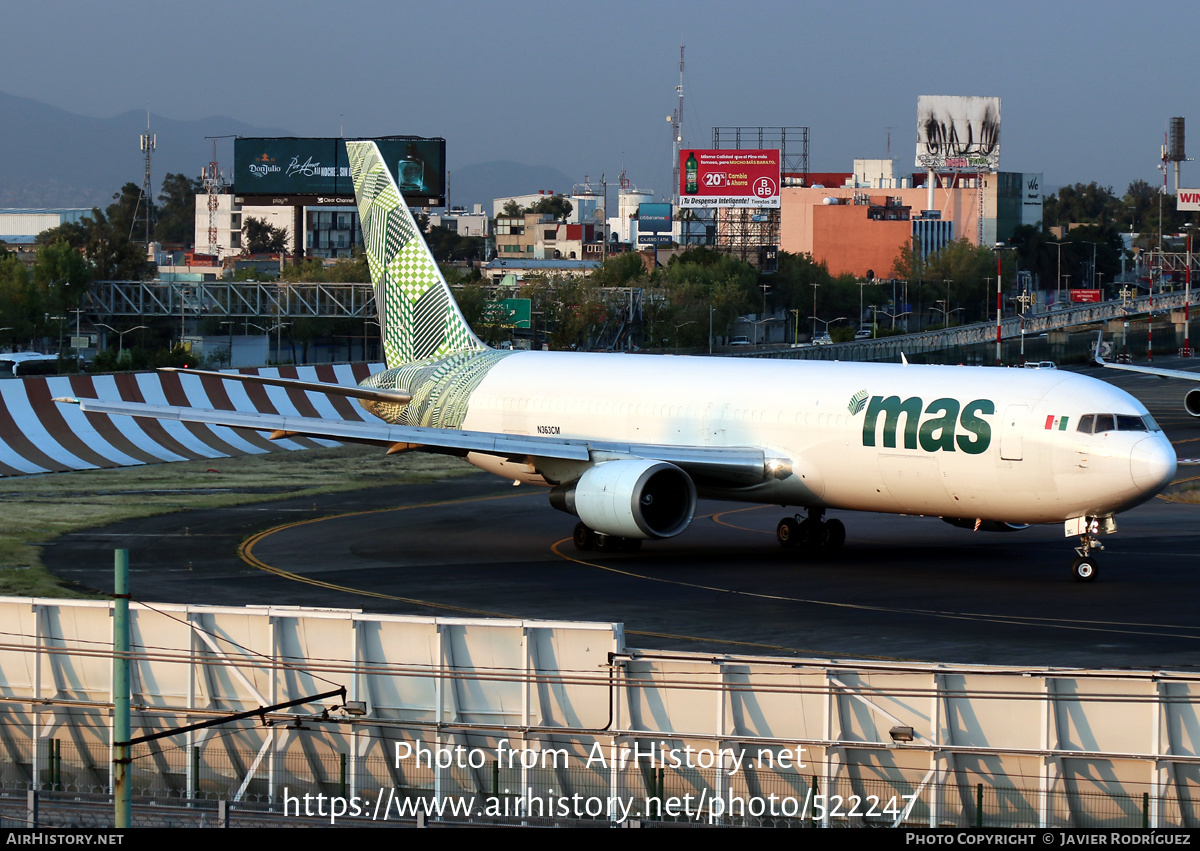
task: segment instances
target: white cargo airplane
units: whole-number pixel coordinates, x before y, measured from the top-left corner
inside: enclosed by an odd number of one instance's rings
[[[306,435],[461,455],[476,466],[517,482],[550,486],[550,504],[579,518],[573,537],[579,549],[619,550],[682,533],[693,519],[697,497],[802,507],[806,514],[784,517],[777,526],[778,539],[784,546],[838,548],[845,540],[845,527],[824,513],[836,509],[931,515],[974,530],[1008,530],[1036,523],[1065,523],[1066,534],[1081,536],[1072,574],[1081,581],[1095,578],[1099,532],[1115,532],[1114,515],[1154,496],[1174,475],[1177,461],[1171,444],[1138,400],[1108,384],[1067,372],[943,366],[491,350],[467,326],[373,142],[347,142],[388,367],[353,388],[219,373],[225,379],[296,386],[355,397],[383,422],[378,425],[78,399],[86,411],[169,418],[270,431],[275,436]]]

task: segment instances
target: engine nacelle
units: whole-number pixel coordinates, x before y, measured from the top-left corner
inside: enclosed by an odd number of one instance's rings
[[[1000,522],[1002,521],[985,521],[979,522],[978,529],[976,529],[977,520],[965,518],[957,518],[941,517],[943,521],[959,528],[981,531],[996,532],[1006,532],[1019,531],[1029,528],[1031,524]]]
[[[1196,387],[1188,391],[1184,398],[1184,403],[1187,413],[1193,417],[1200,417],[1200,387]]]
[[[672,537],[684,531],[693,517],[696,503],[696,488],[690,477],[677,466],[661,461],[631,459],[604,462],[591,467],[575,482],[558,486],[551,491],[550,500],[554,507],[576,516],[592,530],[608,535],[634,539],[655,539]]]

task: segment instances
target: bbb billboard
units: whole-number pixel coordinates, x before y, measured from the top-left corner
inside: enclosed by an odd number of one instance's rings
[[[775,149],[758,150],[718,149],[705,150],[685,149],[680,152],[680,169],[679,204],[681,208],[754,207],[780,208],[780,151]]]

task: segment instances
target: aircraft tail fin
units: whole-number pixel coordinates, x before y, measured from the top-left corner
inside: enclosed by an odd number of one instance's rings
[[[368,262],[374,286],[387,367],[391,368],[415,361],[442,357],[453,353],[487,348],[475,335],[463,317],[406,204],[375,143],[368,141],[346,143]]]

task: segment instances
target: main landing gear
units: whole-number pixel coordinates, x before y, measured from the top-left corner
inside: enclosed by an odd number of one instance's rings
[[[781,519],[776,530],[777,538],[781,546],[811,551],[820,550],[836,550],[842,547],[846,536],[844,523],[836,519],[824,520],[824,509],[809,509],[807,516],[803,519],[798,515]]]
[[[641,547],[642,541],[638,539],[619,537],[596,532],[580,521],[575,527],[573,533],[573,542],[578,551],[590,551],[594,549],[600,552],[610,553],[623,552],[637,552]]]

